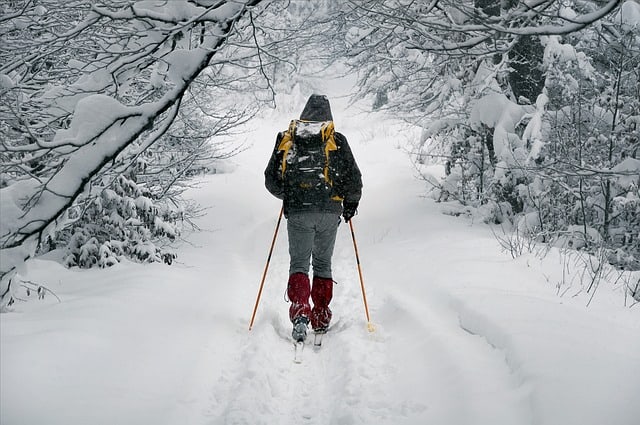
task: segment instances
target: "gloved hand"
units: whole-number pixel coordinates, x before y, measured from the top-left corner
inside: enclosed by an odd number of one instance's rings
[[[349,222],[352,217],[357,214],[357,210],[359,203],[357,202],[344,201],[343,204],[343,212],[342,216],[343,216],[345,222]]]

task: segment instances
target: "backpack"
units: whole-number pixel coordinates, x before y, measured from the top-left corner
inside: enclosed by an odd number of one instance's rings
[[[277,151],[283,151],[281,167],[281,175],[284,182],[286,196],[298,206],[319,205],[326,202],[330,199],[334,201],[341,201],[336,197],[332,197],[333,185],[330,170],[330,152],[337,150],[333,121],[319,122],[293,120],[290,124],[288,130],[284,132]]]

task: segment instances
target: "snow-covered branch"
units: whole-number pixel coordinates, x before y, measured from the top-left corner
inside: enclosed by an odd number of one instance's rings
[[[425,5],[421,2],[406,2],[399,0],[374,1],[370,0],[349,0],[350,10],[346,16],[355,26],[362,28],[358,36],[351,40],[353,49],[357,49],[377,43],[375,35],[385,34],[386,39],[396,38],[401,40],[411,48],[433,53],[467,55],[482,55],[488,52],[501,52],[507,50],[513,36],[525,36],[560,35],[574,33],[602,19],[611,13],[621,4],[623,0],[610,0],[604,4],[593,2],[586,2],[573,8],[565,2],[554,0],[540,0],[533,2],[516,2],[510,8],[503,5],[498,1],[485,1],[483,7],[479,6],[479,1],[460,2],[452,0],[443,0]],[[367,27],[380,29],[379,33],[367,31]]]
[[[234,25],[261,0],[223,1],[201,6],[190,1],[154,2],[141,3],[126,1],[99,3],[76,0],[74,9],[51,2],[48,10],[25,4],[24,9],[8,13],[13,17],[0,22],[0,29],[7,41],[0,49],[0,59],[7,59],[0,68],[1,120],[2,147],[0,153],[2,164],[0,249],[1,277],[0,293],[5,294],[11,278],[23,261],[34,253],[39,243],[65,221],[65,213],[88,188],[93,178],[115,163],[116,159],[136,141],[139,147],[150,147],[169,129],[183,97],[199,75],[210,66],[234,30]],[[197,31],[197,41],[192,36],[192,30]],[[162,123],[154,132],[154,127],[161,119]]]

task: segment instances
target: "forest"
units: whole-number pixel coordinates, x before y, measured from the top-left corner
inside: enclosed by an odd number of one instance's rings
[[[464,1],[364,0],[280,1],[258,0],[107,0],[6,0],[0,6],[0,310],[12,304],[20,287],[19,274],[26,261],[56,249],[64,253],[60,260],[66,267],[108,267],[124,259],[171,264],[176,257],[172,245],[204,210],[184,195],[195,175],[215,172],[220,162],[245,148],[234,141],[235,132],[262,110],[275,107],[276,94],[301,90],[308,75],[335,68],[358,78],[352,101],[367,101],[372,111],[383,112],[420,131],[421,137],[404,146],[426,183],[425,192],[450,206],[451,215],[478,215],[504,232],[496,236],[512,251],[529,242],[580,251],[600,265],[609,264],[620,270],[640,271],[640,3],[636,0],[482,0]],[[432,164],[444,165],[446,176],[438,180],[425,171]],[[632,296],[640,299],[640,283],[628,286]]]

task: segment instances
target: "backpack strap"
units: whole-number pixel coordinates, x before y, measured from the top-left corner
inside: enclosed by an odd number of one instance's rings
[[[323,172],[325,181],[331,185],[334,185],[329,176],[329,152],[337,150],[337,146],[335,142],[335,132],[334,125],[333,121],[327,121],[321,128],[321,133],[322,139],[325,144],[325,164]]]
[[[335,141],[335,130],[333,121],[328,121],[322,126],[321,131],[322,138],[325,143],[325,158],[324,177],[326,182],[333,186],[333,182],[330,178],[329,173],[329,152],[337,150],[337,145]],[[334,201],[342,202],[344,198],[338,195],[335,195],[330,198]]]
[[[291,120],[289,127],[284,133],[278,148],[278,151],[284,151],[283,156],[281,170],[281,174],[283,178],[285,173],[286,167],[286,162],[289,149],[293,146],[293,138],[295,133],[295,129],[297,122],[296,120]]]

